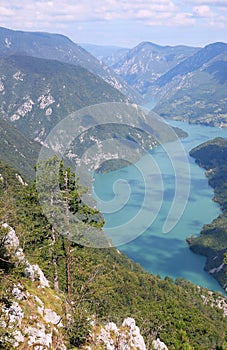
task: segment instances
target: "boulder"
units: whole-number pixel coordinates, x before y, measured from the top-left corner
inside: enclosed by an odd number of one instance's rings
[[[3,244],[4,248],[4,257],[9,257],[15,255],[16,252],[19,248],[19,240],[16,234],[14,229],[6,223],[3,223],[2,226],[3,228],[8,229],[8,231],[5,236]]]
[[[38,280],[43,287],[49,287],[49,282],[46,278],[43,272],[37,264],[31,265],[28,261],[27,263],[24,272],[25,276],[33,281]]]
[[[51,348],[52,344],[52,333],[46,333],[46,329],[44,325],[41,323],[37,323],[36,327],[32,327],[32,326],[27,327],[25,331],[27,335],[28,339],[28,346],[32,347],[33,349],[37,348],[35,349],[43,350],[47,348]],[[40,347],[35,346],[36,344]]]
[[[14,301],[13,301],[11,305],[9,307],[5,306],[2,307],[2,311],[7,315],[9,324],[13,324],[15,323],[20,326],[24,317],[24,313],[22,309],[18,303]]]
[[[164,343],[158,338],[152,342],[153,350],[168,350],[168,347],[164,344],[166,343]]]
[[[60,326],[60,325],[62,326],[61,322],[59,321],[61,321],[61,317],[55,312],[50,309],[45,309],[44,312],[44,320],[48,323],[49,323]]]
[[[146,346],[143,338],[138,327],[137,327],[134,319],[127,317],[123,322],[122,326],[118,328],[115,323],[109,322],[103,329],[102,327],[97,340],[104,346],[106,350],[116,350],[114,349],[123,350],[135,350],[133,349],[142,350],[146,350]]]
[[[142,350],[146,350],[146,346],[143,338],[141,334],[140,335],[140,330],[135,321],[133,318],[128,317],[123,321],[121,334],[119,338],[119,349],[129,350],[134,349]]]

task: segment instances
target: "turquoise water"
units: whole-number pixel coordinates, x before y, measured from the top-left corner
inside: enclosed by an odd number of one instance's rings
[[[216,137],[227,137],[227,129],[214,128],[196,125],[190,125],[186,123],[169,121],[170,125],[179,127],[188,132],[189,137],[182,141],[190,169],[190,190],[187,196],[187,180],[184,187],[184,170],[182,165],[180,177],[182,199],[177,195],[178,214],[182,211],[182,215],[170,218],[175,225],[170,231],[165,233],[163,228],[174,200],[176,186],[174,168],[165,150],[161,146],[140,159],[136,166],[131,166],[105,174],[96,174],[94,181],[94,192],[104,201],[98,205],[105,218],[106,224],[104,229],[118,247],[122,251],[135,261],[140,263],[146,270],[153,274],[158,274],[162,277],[169,276],[173,278],[182,277],[188,279],[194,283],[208,288],[212,290],[223,291],[215,279],[204,270],[205,258],[191,252],[185,240],[192,234],[198,235],[203,225],[212,221],[220,212],[219,206],[212,201],[213,190],[209,185],[203,169],[196,165],[193,159],[189,157],[188,152],[194,147],[209,139]],[[116,205],[118,196],[124,205],[120,206]]]

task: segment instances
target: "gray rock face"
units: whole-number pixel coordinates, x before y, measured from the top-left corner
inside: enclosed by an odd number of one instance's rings
[[[120,344],[120,349],[130,350],[131,349],[146,350],[146,348],[144,340],[141,334],[140,335],[140,330],[136,325],[135,321],[133,318],[127,317],[123,322],[122,327],[126,328],[126,331],[124,335],[124,332],[123,332],[119,342]]]
[[[17,347],[21,344],[19,343],[24,343],[24,337],[20,330],[15,330],[13,334],[15,342],[13,343],[13,347]]]
[[[115,350],[115,343],[110,333],[106,328],[102,328],[98,337],[98,342],[105,346],[106,349],[109,350]]]
[[[29,278],[33,281],[38,280],[42,286],[47,287],[49,287],[49,283],[45,276],[43,272],[37,264],[33,265],[27,262],[26,267],[24,271],[26,277]]]
[[[40,282],[41,286],[45,287],[49,287],[49,283],[45,276],[43,272],[37,264],[33,265],[31,265],[27,259],[26,259],[22,249],[20,247],[20,242],[15,232],[15,230],[6,223],[4,223],[2,228],[8,229],[8,234],[7,232],[3,242],[4,248],[4,256],[8,258],[9,257],[14,257],[19,263],[23,262],[25,266],[25,268],[24,272],[26,277],[31,279],[32,281],[37,280]]]
[[[159,338],[158,337],[156,341],[155,339],[152,343],[153,349],[156,350],[168,350],[167,346],[162,342],[161,342]]]
[[[2,226],[3,228],[8,229],[8,232],[5,237],[4,242],[4,249],[5,251],[4,256],[6,257],[10,257],[10,256],[15,254],[19,247],[19,240],[15,232],[15,230],[6,223],[3,223]]]
[[[34,346],[34,344],[39,344],[38,348],[36,345],[36,349],[38,350],[39,349],[50,348],[52,344],[52,333],[46,333],[46,330],[44,325],[40,323],[37,323],[36,327],[34,327],[30,326],[26,328],[26,332],[28,337],[28,345],[30,346]]]
[[[93,343],[96,347],[87,347],[86,350],[93,350],[100,346],[102,349],[111,350],[147,350],[144,340],[141,334],[140,335],[140,330],[133,318],[127,317],[123,322],[121,327],[117,327],[115,323],[111,322],[107,324],[101,329],[97,339],[93,339]],[[152,350],[168,350],[167,346],[159,339],[153,341],[152,346]]]
[[[10,324],[14,324],[15,323],[20,326],[23,318],[24,316],[23,310],[22,309],[17,302],[13,301],[9,308],[5,307],[2,308],[2,311],[8,316],[8,320]]]
[[[134,318],[126,318],[123,323],[121,327],[118,328],[115,323],[111,322],[107,324],[104,328],[102,328],[99,336],[98,337],[98,342],[102,344],[107,350],[116,350],[114,349],[123,350],[131,350],[135,349],[140,350],[146,350],[146,346],[143,338],[138,327],[137,327]]]
[[[12,296],[16,298],[18,300],[25,300],[27,299],[26,295],[22,290],[23,287],[19,284],[17,286],[16,284],[13,288],[12,292]]]
[[[25,256],[23,252],[23,250],[24,249],[20,248],[16,251],[15,256],[16,260],[17,259],[19,263],[25,261]]]
[[[27,186],[27,184],[18,173],[17,175],[16,173],[16,177],[20,183],[24,186]]]
[[[61,322],[60,324],[61,318],[56,312],[55,312],[50,309],[45,309],[44,312],[44,319],[47,323],[51,323],[55,325],[60,325],[62,326]]]
[[[31,293],[22,284],[18,283],[18,284],[13,285],[11,298],[9,303],[5,304],[0,304],[0,325],[7,328],[10,334],[5,336],[5,341],[10,340],[13,348],[19,347],[22,344],[26,343],[26,349],[43,350],[55,348],[56,342],[56,338],[58,343],[57,348],[59,350],[66,350],[66,346],[64,344],[63,334],[61,332],[60,327],[62,327],[61,318],[55,311],[45,307],[44,302],[37,296],[35,292]],[[49,282],[45,277],[43,272],[38,265],[33,265],[26,259],[22,249],[21,250],[19,240],[13,228],[6,223],[2,226],[7,230],[3,242],[3,253],[6,258],[14,258],[15,264],[20,263],[24,268],[24,274],[33,281],[38,280],[41,287],[43,287],[42,291],[45,295],[45,288],[49,286]]]
[[[48,308],[45,308],[44,303],[38,296],[28,291],[22,284],[18,283],[12,288],[12,297],[20,301],[18,302],[12,299],[9,305],[0,305],[0,325],[7,328],[10,334],[5,336],[5,339],[11,343],[13,348],[19,347],[23,344],[26,344],[26,348],[38,350],[55,349],[56,339],[58,343],[57,348],[59,350],[66,350],[66,347],[64,343],[64,338],[60,329],[62,327],[61,318],[55,311]],[[45,295],[45,288],[41,290]]]

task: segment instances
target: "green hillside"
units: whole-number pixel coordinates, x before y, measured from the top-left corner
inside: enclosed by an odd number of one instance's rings
[[[186,121],[190,123],[199,123],[211,126],[227,126],[227,100],[226,96],[227,84],[227,72],[226,68],[227,56],[227,44],[223,43],[215,43],[207,46],[196,53],[181,63],[165,74],[151,87],[150,92],[156,94],[159,101],[154,110],[162,116],[168,118]]]
[[[174,67],[175,67],[199,50],[200,48],[191,47],[182,45],[172,46],[162,46],[149,42],[141,42],[141,43],[127,52],[113,65],[113,69],[130,85],[141,93],[149,102],[150,98],[149,87],[157,81]]]
[[[142,96],[134,90],[112,70],[107,66],[103,65],[99,60],[67,37],[63,35],[44,32],[31,32],[11,30],[0,26],[0,56],[10,56],[16,54],[21,54],[46,59],[57,60],[64,63],[82,67],[97,76],[98,76],[109,84],[117,89],[123,94],[130,98],[130,100],[138,103],[142,103]]]
[[[41,146],[39,143],[32,141],[28,139],[22,134],[10,123],[3,119],[0,119],[0,160],[6,164],[8,164],[12,166],[16,169],[28,179],[34,179],[35,175],[34,167],[37,160],[38,156]]]
[[[72,304],[67,306],[68,312],[72,313],[73,320],[68,329],[67,322],[63,329],[65,338],[68,342],[67,349],[74,349],[82,346],[85,341],[89,347],[88,333],[90,328],[89,318],[96,319],[96,324],[111,321],[121,324],[122,320],[127,316],[134,317],[141,330],[146,342],[148,350],[152,349],[151,342],[158,337],[165,342],[169,350],[192,349],[202,350],[213,349],[225,349],[225,340],[226,320],[223,316],[223,311],[217,307],[215,300],[225,300],[217,293],[213,294],[182,279],[174,281],[167,277],[163,280],[159,277],[148,274],[138,265],[114,248],[104,249],[87,248],[71,241],[71,258],[70,262],[71,276],[70,284]],[[31,263],[38,263],[49,280],[52,288],[57,288],[61,291],[58,309],[64,309],[66,295],[70,291],[66,271],[67,261],[67,242],[66,237],[56,234],[51,225],[44,216],[38,203],[36,190],[34,186],[22,186],[16,179],[15,171],[1,163],[0,168],[1,177],[0,188],[1,215],[0,222],[6,222],[15,229],[25,253]],[[22,267],[3,255],[4,251],[0,249],[0,302],[2,306],[10,302],[10,295],[3,292],[18,281],[24,285],[28,285],[31,291],[36,287],[24,277]],[[79,209],[85,213],[84,220],[92,213],[78,200]],[[4,240],[5,231],[1,229],[1,245]],[[70,199],[76,194],[70,191]],[[30,306],[26,310],[28,320]],[[65,190],[62,182],[62,195]],[[69,182],[72,189],[73,182]],[[56,273],[58,278],[56,287]],[[4,329],[3,337],[7,329]]]
[[[224,263],[224,257],[227,251],[227,140],[222,138],[217,138],[207,142],[193,149],[190,153],[191,156],[195,158],[197,163],[206,169],[206,173],[209,183],[214,189],[214,200],[220,204],[222,212],[212,223],[204,225],[200,235],[197,237],[191,237],[189,240],[190,248],[195,252],[206,256],[207,258],[205,269],[211,273],[215,277],[225,290],[227,286],[227,279],[226,275],[227,271],[226,266]]]
[[[89,72],[83,68],[67,64],[52,60],[48,60],[19,55],[0,59],[1,90],[0,97],[0,113],[1,117],[10,121],[17,128],[28,137],[40,141],[44,140],[51,129],[61,120],[71,113],[83,107],[99,103],[106,102],[125,101],[125,97],[117,90],[113,88],[98,77]]]

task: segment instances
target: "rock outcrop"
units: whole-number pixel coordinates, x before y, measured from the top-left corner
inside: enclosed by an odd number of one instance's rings
[[[64,337],[62,320],[64,313],[61,307],[61,300],[54,290],[50,289],[49,282],[43,272],[37,264],[33,265],[27,260],[23,251],[20,247],[20,241],[16,234],[14,229],[5,223],[2,227],[7,230],[1,244],[1,249],[4,257],[13,261],[15,265],[24,266],[24,279],[19,283],[15,283],[7,292],[5,300],[0,302],[0,328],[8,330],[4,336],[0,336],[0,347],[4,346],[4,342],[14,348],[23,346],[23,349],[46,350],[46,349],[67,350],[66,343]],[[90,339],[84,349],[91,350],[97,350],[97,348],[104,350],[145,350],[147,349],[139,328],[133,318],[127,317],[119,328],[115,323],[111,322],[102,327],[93,323],[94,331],[90,335]],[[154,350],[169,350],[164,343],[157,339],[152,344]],[[32,280],[33,284],[25,282],[28,279]]]
[[[42,287],[41,297],[36,295],[36,287],[31,291],[27,291],[26,287],[19,283],[12,288],[11,296],[7,296],[7,302],[0,305],[0,327],[7,328],[7,334],[4,339],[6,343],[11,345],[12,348],[14,348],[22,346],[27,349],[44,350],[49,349],[66,350],[67,348],[64,341],[64,336],[62,330],[61,316],[55,311],[45,306],[45,304],[52,300],[53,307],[58,304],[59,300],[52,290]]]
[[[133,318],[127,317],[119,328],[114,322],[110,322],[100,329],[98,335],[94,336],[95,332],[92,336],[92,340],[91,342],[95,347],[89,345],[85,348],[88,350],[94,350],[98,348],[105,350],[145,350],[147,349],[142,334],[141,336],[140,330]],[[152,344],[154,350],[168,350],[165,344],[158,339]]]
[[[29,263],[20,247],[20,242],[13,228],[6,223],[2,225],[7,231],[2,241],[2,251],[4,258],[11,258],[16,264],[24,264],[24,274],[25,278],[23,282],[14,284],[10,289],[6,291],[6,295],[0,304],[0,328],[7,330],[4,336],[0,336],[0,348],[6,344],[10,345],[11,348],[22,347],[27,349],[42,350],[46,349],[67,350],[62,329],[63,325],[61,321],[63,317],[55,310],[58,309],[62,311],[59,307],[59,297],[53,290],[49,288],[49,282],[45,277],[43,272],[37,264],[33,265]],[[34,286],[29,284],[29,291],[26,285],[26,277],[34,282]]]
[[[152,343],[153,350],[168,350],[167,346],[162,342],[161,342],[159,338],[158,337],[156,341],[155,339]]]
[[[115,323],[111,322],[106,325],[101,330],[97,340],[100,344],[104,346],[104,349],[111,350],[119,349],[120,350],[130,350],[135,349],[142,350],[146,350],[146,346],[143,338],[138,327],[137,327],[134,319],[129,317],[123,321],[122,326],[118,328]]]
[[[48,287],[49,287],[49,282],[44,275],[43,271],[40,268],[37,264],[30,264],[28,260],[26,259],[22,249],[20,247],[20,242],[15,232],[15,230],[6,223],[2,224],[3,229],[4,228],[8,231],[5,236],[2,243],[3,257],[8,258],[12,257],[15,261],[15,264],[20,263],[24,264],[24,274],[25,276],[33,281],[37,280],[40,282],[41,286]]]

